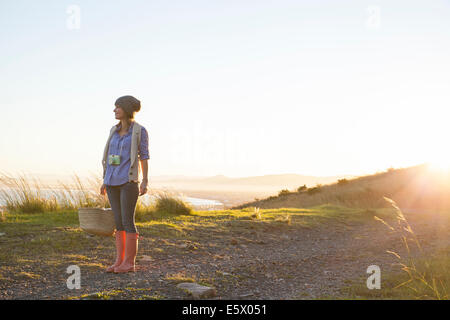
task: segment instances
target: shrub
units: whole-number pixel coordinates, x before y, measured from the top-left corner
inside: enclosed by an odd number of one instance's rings
[[[169,194],[165,192],[163,192],[156,195],[156,201],[154,206],[154,210],[158,212],[163,213],[178,215],[188,215],[192,213],[192,207],[181,199]]]
[[[306,185],[305,185],[298,187],[297,192],[304,192],[308,190],[306,189],[308,189]]]
[[[290,194],[290,191],[286,189],[284,189],[280,191],[278,195],[278,196],[282,196]]]
[[[339,179],[338,181],[338,185],[344,185],[348,183],[348,180],[344,178],[343,179]]]
[[[311,195],[321,192],[321,186],[315,186],[317,187],[309,188],[307,191],[308,195]]]

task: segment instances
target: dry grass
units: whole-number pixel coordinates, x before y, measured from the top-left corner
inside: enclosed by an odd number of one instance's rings
[[[1,172],[0,177],[0,198],[5,204],[6,211],[13,213],[36,213],[51,212],[76,211],[81,207],[99,207],[110,208],[108,197],[100,194],[100,188],[102,184],[102,179],[94,176],[83,182],[78,175],[74,174],[73,178],[73,182],[69,184],[61,182],[57,186],[51,187],[34,177],[30,177],[23,174],[14,177]],[[188,215],[192,213],[192,207],[182,199],[167,191],[153,193],[154,198],[152,203],[144,203],[139,197],[136,207],[136,221],[144,221],[167,215]],[[4,219],[3,211],[0,216],[0,219]]]
[[[448,287],[450,279],[450,271],[448,261],[441,261],[445,265],[441,265],[432,259],[426,257],[426,255],[416,235],[401,210],[393,200],[386,198],[384,199],[395,209],[397,226],[393,226],[380,217],[374,217],[379,221],[386,225],[388,228],[401,234],[403,243],[407,251],[407,256],[402,257],[396,252],[389,250],[387,252],[392,254],[398,259],[401,270],[407,273],[408,279],[397,285],[394,289],[396,289],[404,286],[412,290],[416,296],[420,299],[428,298],[440,300],[445,299],[449,299]],[[413,249],[418,251],[418,259],[413,253]]]
[[[109,207],[107,199],[99,193],[100,187],[102,182],[101,179],[95,177],[88,179],[87,184],[83,183],[76,173],[73,178],[74,183],[69,185],[59,181],[59,186],[53,188],[45,184],[37,178],[23,174],[19,174],[16,178],[1,172],[0,177],[0,198],[5,204],[6,209],[10,212],[35,213],[40,212],[51,212],[69,210],[76,210],[80,207]]]
[[[399,271],[386,274],[383,277],[381,289],[377,290],[369,290],[365,285],[365,281],[358,281],[342,290],[344,295],[352,299],[420,299],[449,300],[450,272],[450,246],[433,253],[426,253],[423,249],[421,244],[405,216],[395,202],[387,198],[384,200],[395,209],[395,219],[391,222],[386,221],[386,219],[375,216],[375,219],[382,223],[391,231],[400,234],[406,254],[402,255],[392,250],[386,250],[386,252],[396,257],[398,261]]]

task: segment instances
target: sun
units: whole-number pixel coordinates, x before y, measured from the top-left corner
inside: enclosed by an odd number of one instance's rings
[[[436,171],[449,173],[450,171],[450,156],[444,156],[442,157],[438,157],[438,158],[428,162],[427,164],[428,164],[431,170]]]

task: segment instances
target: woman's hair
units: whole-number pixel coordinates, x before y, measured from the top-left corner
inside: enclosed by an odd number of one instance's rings
[[[129,119],[133,120],[135,115],[136,111],[129,112],[125,111],[125,112],[128,117],[128,119]]]
[[[132,96],[127,95],[129,96],[123,96],[117,99],[115,103],[116,106],[121,108],[127,114],[129,119],[134,119],[134,113],[140,111],[141,107],[141,104],[139,100]]]
[[[130,120],[134,120],[134,118],[129,117],[127,120],[127,121],[130,126],[131,122]],[[119,121],[116,125],[118,128],[121,124],[121,121]]]

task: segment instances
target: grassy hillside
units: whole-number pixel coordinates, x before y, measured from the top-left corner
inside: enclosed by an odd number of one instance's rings
[[[98,237],[86,234],[79,228],[77,210],[78,206],[106,206],[106,199],[98,195],[99,181],[91,181],[93,193],[86,187],[86,183],[76,177],[79,193],[73,193],[68,187],[64,194],[56,190],[53,198],[43,197],[42,188],[31,192],[32,184],[23,177],[16,179],[0,179],[16,189],[0,191],[0,197],[6,201],[5,211],[0,210],[0,235],[3,249],[0,253],[0,299],[50,299],[96,297],[124,299],[183,299],[187,296],[175,286],[180,282],[195,282],[216,287],[223,299],[234,299],[239,294],[263,299],[310,298],[329,297],[335,299],[448,299],[449,276],[448,241],[450,214],[442,215],[426,210],[425,215],[412,213],[407,220],[398,208],[385,200],[383,196],[392,198],[405,208],[421,208],[448,209],[449,189],[449,177],[431,171],[425,166],[411,167],[348,180],[343,179],[331,185],[300,188],[294,191],[284,190],[280,195],[248,204],[243,209],[208,211],[196,211],[178,199],[162,193],[151,205],[137,204],[136,221],[140,236],[138,262],[139,272],[131,278],[106,274],[104,270],[114,257],[114,242],[112,237]],[[359,279],[361,272],[374,263],[383,267],[383,289],[375,291],[367,289],[365,278]],[[66,267],[74,264],[83,269],[83,289],[76,294],[64,287],[67,276]],[[417,229],[409,226],[409,218]],[[432,220],[428,213],[434,213]],[[394,261],[398,268],[392,267]]]
[[[150,256],[156,261],[170,257],[171,262],[176,258],[184,261],[189,253],[209,256],[208,249],[219,255],[219,249],[223,247],[234,251],[238,243],[252,244],[256,241],[267,242],[270,234],[283,234],[290,231],[305,230],[321,226],[339,223],[364,223],[373,219],[373,213],[368,213],[363,210],[324,206],[308,209],[285,209],[256,211],[248,209],[239,210],[199,211],[176,215],[161,211],[156,215],[148,215],[137,224],[141,238],[138,261]],[[0,232],[2,239],[2,249],[0,253],[0,293],[15,283],[33,284],[44,289],[48,285],[55,285],[61,288],[66,275],[65,269],[69,265],[75,264],[83,268],[83,272],[96,274],[100,277],[109,277],[103,271],[113,258],[114,242],[112,237],[89,236],[79,228],[77,211],[73,210],[36,213],[17,213],[4,212],[0,217]],[[376,213],[382,216],[389,215],[389,211],[381,210]],[[210,277],[209,282],[220,281]],[[169,274],[163,281],[169,281]],[[90,286],[85,282],[84,287]],[[65,294],[72,293],[66,290]],[[5,297],[0,294],[0,299]]]
[[[366,259],[383,263],[382,252],[390,247],[391,242],[378,242],[389,238],[385,232],[380,233],[374,215],[391,222],[394,215],[392,208],[372,210],[354,209],[336,206],[323,205],[306,209],[260,209],[249,208],[240,210],[196,211],[180,215],[168,214],[162,211],[157,215],[146,215],[137,225],[141,236],[137,261],[140,270],[136,274],[119,276],[106,274],[103,269],[113,261],[114,241],[112,237],[89,236],[79,228],[76,211],[32,213],[3,213],[0,217],[0,232],[2,239],[2,250],[0,254],[0,299],[184,299],[189,298],[175,286],[180,282],[195,282],[217,288],[224,299],[231,299],[236,289],[244,293],[258,288],[264,299],[277,297],[278,291],[287,288],[300,299],[311,298],[303,286],[305,282],[316,287],[318,292],[327,297],[330,279],[328,273],[337,274],[337,285],[341,280],[349,284],[328,299],[448,299],[449,268],[448,248],[425,261],[429,266],[411,271],[411,275],[386,273],[383,268],[383,290],[371,291],[365,287],[366,279],[355,279],[368,266]],[[64,287],[67,276],[66,268],[70,265],[77,265],[83,270],[82,290],[72,291]],[[346,273],[349,260],[356,272]],[[354,245],[354,250],[333,251]],[[428,271],[424,282],[421,277],[422,269]],[[408,286],[396,288],[406,281]],[[374,229],[369,235],[367,225]],[[289,288],[283,281],[294,284]],[[436,286],[428,286],[436,281]]]
[[[392,198],[403,209],[428,209],[441,211],[450,209],[450,175],[432,171],[426,164],[413,167],[401,169],[390,169],[384,172],[352,179],[342,179],[332,184],[326,185],[318,185],[312,188],[300,187],[296,190],[281,190],[278,195],[234,207],[236,209],[248,207],[273,208],[289,207],[294,208],[301,208],[319,205],[326,203],[360,208],[377,208],[389,206],[382,197]]]

